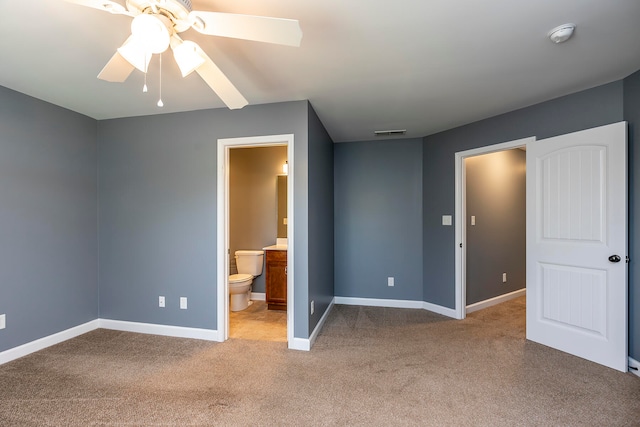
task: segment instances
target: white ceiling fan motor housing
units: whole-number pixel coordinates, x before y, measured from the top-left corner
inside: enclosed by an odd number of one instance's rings
[[[134,14],[146,13],[159,14],[166,16],[171,21],[176,32],[181,33],[192,27],[188,19],[189,14],[192,10],[192,5],[190,0],[126,0],[127,9]]]

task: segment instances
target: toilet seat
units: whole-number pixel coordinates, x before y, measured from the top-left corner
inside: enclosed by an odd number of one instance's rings
[[[230,285],[242,282],[253,279],[253,276],[250,274],[234,274],[229,276],[229,278],[228,282]]]

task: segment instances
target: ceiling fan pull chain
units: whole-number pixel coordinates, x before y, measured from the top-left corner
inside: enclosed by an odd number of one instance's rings
[[[159,99],[157,105],[158,107],[162,107],[164,106],[163,102],[161,98],[162,98],[162,53],[160,53],[159,56],[159,69],[160,67],[159,74],[160,78],[159,79]]]
[[[144,78],[143,93],[147,93],[148,91],[147,83],[147,79],[148,65],[145,66]],[[147,59],[147,53],[145,50],[145,64],[148,64]]]

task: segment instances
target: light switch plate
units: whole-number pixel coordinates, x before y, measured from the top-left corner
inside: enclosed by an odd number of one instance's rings
[[[474,226],[476,225],[476,218],[474,214],[472,217],[471,215],[471,225]]]
[[[452,224],[452,216],[450,215],[443,215],[442,218],[442,225],[451,226]]]
[[[0,329],[5,329],[6,327],[6,314],[2,314],[1,316],[0,314]]]
[[[187,309],[187,297],[180,297],[180,309]]]

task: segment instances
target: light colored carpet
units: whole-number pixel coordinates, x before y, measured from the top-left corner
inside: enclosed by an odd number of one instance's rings
[[[0,425],[5,426],[159,426],[311,425],[542,426],[640,426],[640,378],[628,373],[621,373],[524,340],[524,299],[518,299],[472,314],[462,322],[420,310],[335,306],[311,352],[290,351],[280,342],[234,339],[221,343],[98,330],[0,366]]]

